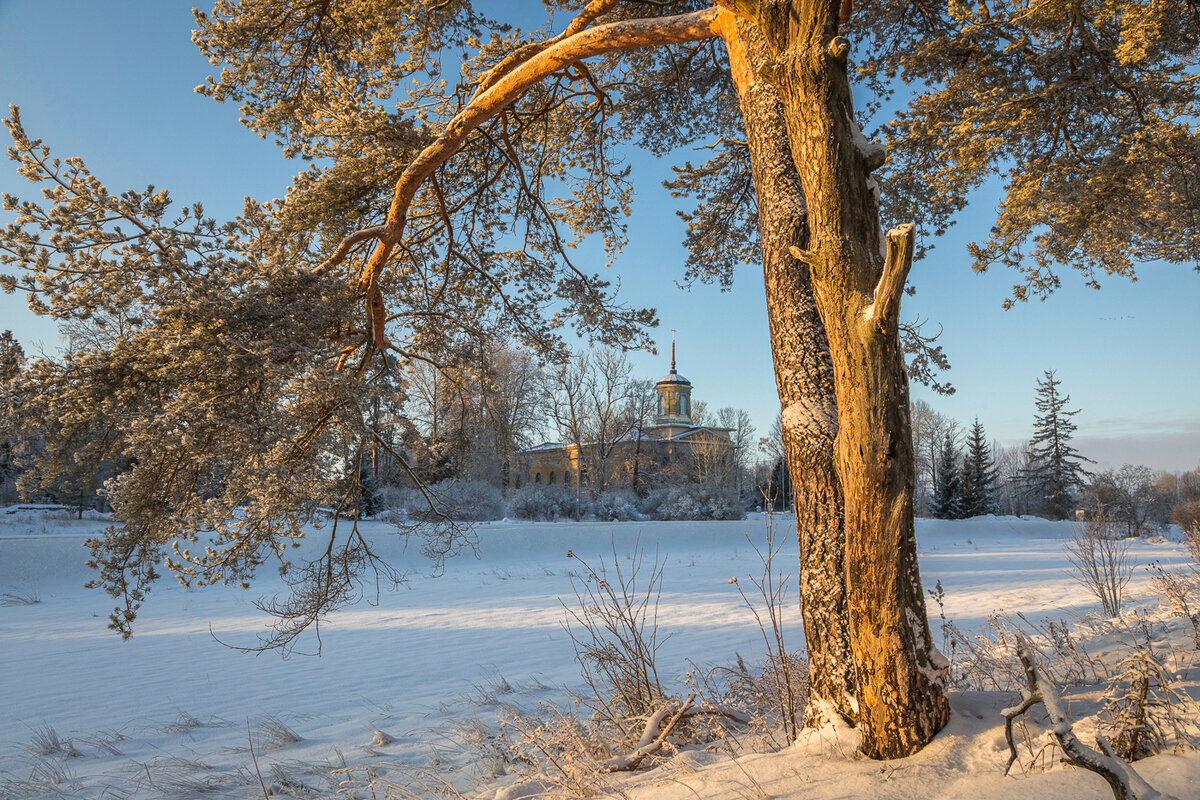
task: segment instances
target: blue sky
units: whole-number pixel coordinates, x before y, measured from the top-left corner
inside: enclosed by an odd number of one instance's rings
[[[1083,287],[1073,274],[1064,274],[1064,287],[1047,301],[1000,308],[1016,276],[999,269],[981,276],[970,271],[965,243],[987,235],[996,197],[980,195],[926,260],[915,265],[910,278],[918,293],[904,300],[905,318],[918,316],[944,328],[942,342],[954,365],[948,376],[958,393],[944,398],[916,386],[913,394],[967,424],[977,415],[990,436],[1007,445],[1030,436],[1035,384],[1044,369],[1055,369],[1079,414],[1076,445],[1104,467],[1136,462],[1171,471],[1200,467],[1200,275],[1185,266],[1146,264],[1137,283],[1111,278],[1099,292]],[[133,1],[0,0],[0,102],[19,104],[28,133],[44,139],[59,156],[79,155],[112,190],[154,185],[169,189],[177,202],[202,201],[208,212],[221,217],[238,213],[244,195],[266,200],[281,195],[298,166],[237,123],[236,107],[219,105],[191,92],[213,70],[190,41],[191,2]],[[613,268],[628,302],[659,309],[658,355],[634,354],[641,375],[656,378],[667,371],[671,328],[678,328],[678,369],[695,384],[694,397],[715,408],[728,405],[748,409],[763,436],[778,409],[770,353],[761,274],[755,266],[744,266],[731,293],[701,285],[681,290],[683,226],[661,181],[670,175],[670,162],[634,157],[638,192],[630,227],[631,243]],[[56,326],[27,312],[22,298],[0,294],[0,329],[11,328],[30,352],[58,347]],[[0,169],[0,191],[29,197],[29,190],[8,163]]]

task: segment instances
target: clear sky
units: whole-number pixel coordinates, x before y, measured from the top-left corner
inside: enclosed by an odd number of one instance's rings
[[[913,394],[967,424],[977,415],[990,437],[1008,445],[1030,437],[1036,379],[1047,369],[1055,369],[1078,414],[1077,447],[1104,467],[1136,462],[1168,470],[1193,469],[1200,465],[1200,277],[1187,266],[1144,265],[1138,283],[1113,278],[1098,292],[1084,288],[1073,274],[1063,274],[1065,287],[1049,299],[1003,311],[1001,305],[1016,277],[1001,270],[978,276],[970,270],[964,244],[987,235],[996,197],[980,195],[926,260],[915,265],[910,278],[918,293],[904,300],[905,317],[928,319],[932,328],[941,325],[956,395],[942,398],[916,386]],[[239,213],[244,195],[264,199],[280,196],[299,167],[237,123],[236,107],[218,105],[191,92],[213,70],[190,41],[191,3],[171,0],[0,0],[0,101],[20,105],[27,132],[49,144],[58,156],[79,155],[111,190],[159,185],[180,202],[202,201],[209,213],[222,217]],[[633,356],[641,376],[658,378],[668,370],[671,327],[678,330],[678,369],[694,383],[694,398],[715,407],[745,407],[764,436],[778,410],[769,345],[761,272],[744,266],[729,294],[705,285],[681,290],[683,225],[661,181],[670,175],[670,162],[633,157],[638,193],[630,229],[631,243],[613,269],[628,302],[660,311],[659,354]],[[30,353],[59,346],[55,325],[26,311],[23,298],[0,294],[0,329],[11,328]],[[29,197],[29,189],[8,162],[0,170],[0,191]]]

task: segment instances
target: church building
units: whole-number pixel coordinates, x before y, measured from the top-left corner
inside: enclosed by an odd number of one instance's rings
[[[682,483],[711,483],[730,489],[736,484],[735,446],[731,440],[729,428],[692,424],[692,383],[676,371],[674,336],[670,372],[656,383],[656,412],[651,423],[635,424],[616,441],[571,443],[548,442],[517,453],[509,481],[511,488],[528,484],[562,485],[599,492],[614,488],[632,489],[640,494],[653,488]]]

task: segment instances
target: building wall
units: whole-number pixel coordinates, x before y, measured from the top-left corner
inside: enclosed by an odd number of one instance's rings
[[[582,471],[584,488],[595,489],[602,483],[608,488],[633,488],[635,460],[640,487],[644,488],[690,482],[713,482],[730,489],[736,482],[734,450],[727,430],[707,428],[689,429],[673,425],[669,431],[676,435],[668,439],[642,439],[640,451],[635,441],[624,441],[616,444],[603,467],[607,474],[602,482],[593,472],[601,468],[601,458],[594,445],[572,446],[531,450],[517,454],[509,474],[509,488],[518,488],[527,484],[579,486]],[[692,431],[687,437],[679,437],[676,428]],[[667,434],[668,430],[656,429],[656,433]]]

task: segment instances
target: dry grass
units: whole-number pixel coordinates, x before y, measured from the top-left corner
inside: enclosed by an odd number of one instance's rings
[[[28,591],[17,591],[7,592],[0,594],[0,606],[29,606],[37,604],[41,602],[40,593],[36,587]]]
[[[256,738],[257,746],[263,750],[275,750],[284,748],[302,741],[302,737],[279,719],[278,717],[271,715],[260,721],[256,727]]]

